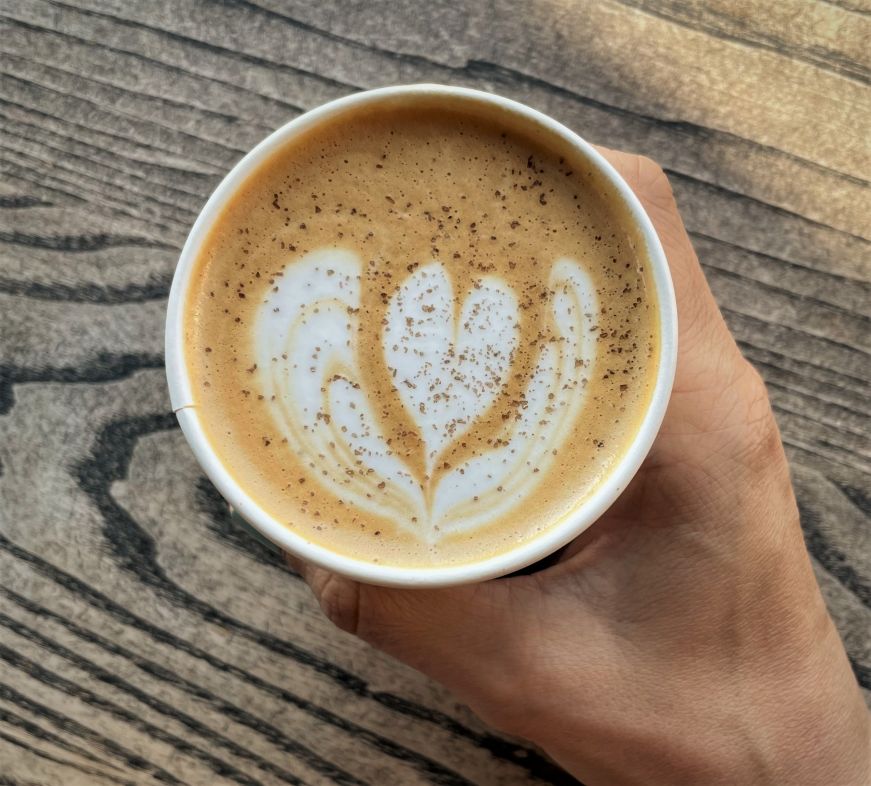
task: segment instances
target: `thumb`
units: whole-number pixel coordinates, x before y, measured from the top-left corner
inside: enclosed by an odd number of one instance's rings
[[[513,627],[510,618],[516,618],[517,608],[512,611],[509,595],[516,594],[513,585],[518,579],[500,579],[471,585],[434,589],[407,589],[383,587],[359,583],[288,555],[287,560],[308,583],[326,616],[338,627],[361,638],[370,644],[444,684],[474,705],[476,695],[486,696],[490,701],[514,666]]]

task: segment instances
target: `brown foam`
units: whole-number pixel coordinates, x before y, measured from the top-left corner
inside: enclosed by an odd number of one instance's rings
[[[657,308],[643,245],[618,194],[558,137],[530,129],[503,112],[483,115],[478,107],[419,98],[415,103],[357,110],[297,139],[260,166],[228,204],[202,247],[188,299],[185,327],[187,360],[204,429],[227,469],[264,509],[305,537],[339,553],[396,565],[456,564],[481,559],[533,537],[572,511],[600,482],[625,452],[638,428],[652,392],[659,356]],[[599,300],[597,361],[593,369],[582,369],[588,400],[555,462],[519,510],[472,534],[447,537],[432,548],[380,518],[350,508],[324,489],[281,440],[278,428],[259,395],[251,331],[257,311],[286,264],[322,247],[340,247],[358,252],[364,265],[359,342],[363,383],[393,449],[416,473],[423,474],[422,443],[394,388],[381,348],[381,332],[388,298],[415,267],[437,259],[447,266],[461,297],[485,274],[499,275],[512,286],[520,302],[520,340],[508,384],[482,419],[442,459],[450,467],[489,448],[507,419],[515,416],[541,345],[552,338],[546,317],[548,273],[555,259],[575,258],[593,279]]]

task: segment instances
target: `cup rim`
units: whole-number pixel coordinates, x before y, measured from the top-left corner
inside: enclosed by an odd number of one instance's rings
[[[308,111],[274,131],[244,156],[221,181],[199,214],[185,242],[173,278],[167,306],[165,360],[171,405],[186,439],[203,470],[228,503],[265,537],[303,560],[368,584],[405,587],[440,587],[482,581],[514,572],[551,554],[585,531],[612,505],[633,478],[650,449],[664,417],[674,378],[677,355],[677,311],[669,265],[653,225],[635,194],[611,164],[586,141],[558,121],[519,102],[479,90],[433,84],[410,84],[374,89],[339,98]],[[408,96],[428,96],[465,99],[506,110],[563,138],[578,150],[619,193],[641,233],[649,258],[658,304],[661,341],[659,365],[649,405],[631,445],[596,490],[567,515],[534,538],[514,548],[476,562],[448,566],[412,567],[379,564],[336,553],[311,541],[271,517],[242,489],[211,447],[200,421],[185,360],[184,335],[184,308],[200,247],[228,201],[254,170],[293,137],[329,119],[361,105]]]

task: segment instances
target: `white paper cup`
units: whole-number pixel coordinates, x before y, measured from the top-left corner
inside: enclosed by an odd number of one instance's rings
[[[204,471],[227,501],[264,537],[304,560],[364,582],[389,586],[436,587],[480,581],[516,571],[541,559],[565,545],[599,518],[625,489],[649,451],[665,413],[675,373],[677,342],[677,316],[672,284],[666,257],[650,220],[627,184],[607,161],[589,144],[554,119],[517,102],[477,90],[426,84],[382,88],[350,95],[309,111],[274,132],[251,151],[228,174],[203,207],[184,245],[171,287],[166,324],[166,364],[171,403],[186,438]],[[200,248],[225,205],[258,166],[297,135],[346,112],[369,104],[374,110],[380,102],[401,100],[404,96],[431,96],[482,104],[510,112],[524,124],[543,127],[570,143],[612,184],[623,199],[646,244],[659,306],[661,349],[653,396],[633,443],[601,485],[570,514],[533,539],[503,553],[470,564],[427,567],[402,567],[378,564],[341,555],[308,540],[266,513],[232,477],[206,438],[195,402],[186,362],[184,331],[184,308]]]

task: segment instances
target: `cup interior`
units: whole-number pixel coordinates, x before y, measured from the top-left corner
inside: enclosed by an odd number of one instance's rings
[[[636,196],[612,166],[587,142],[553,119],[523,104],[481,91],[436,85],[408,85],[367,91],[338,99],[308,112],[275,131],[252,150],[229,173],[208,200],[197,219],[182,250],[170,292],[166,324],[166,366],[171,403],[184,434],[202,468],[229,504],[254,528],[273,543],[303,559],[362,582],[389,586],[436,587],[481,581],[516,571],[541,559],[565,545],[598,519],[625,489],[649,451],[665,413],[675,372],[677,344],[677,317],[672,283],[666,258],[653,226]],[[184,308],[200,248],[228,201],[259,165],[296,136],[351,110],[422,96],[468,102],[511,113],[517,121],[542,128],[570,143],[615,188],[645,242],[658,304],[660,336],[660,357],[652,396],[633,443],[604,481],[567,517],[520,546],[476,563],[426,568],[382,565],[341,555],[309,541],[278,522],[252,500],[230,474],[208,442],[197,409],[186,364],[184,340]]]

